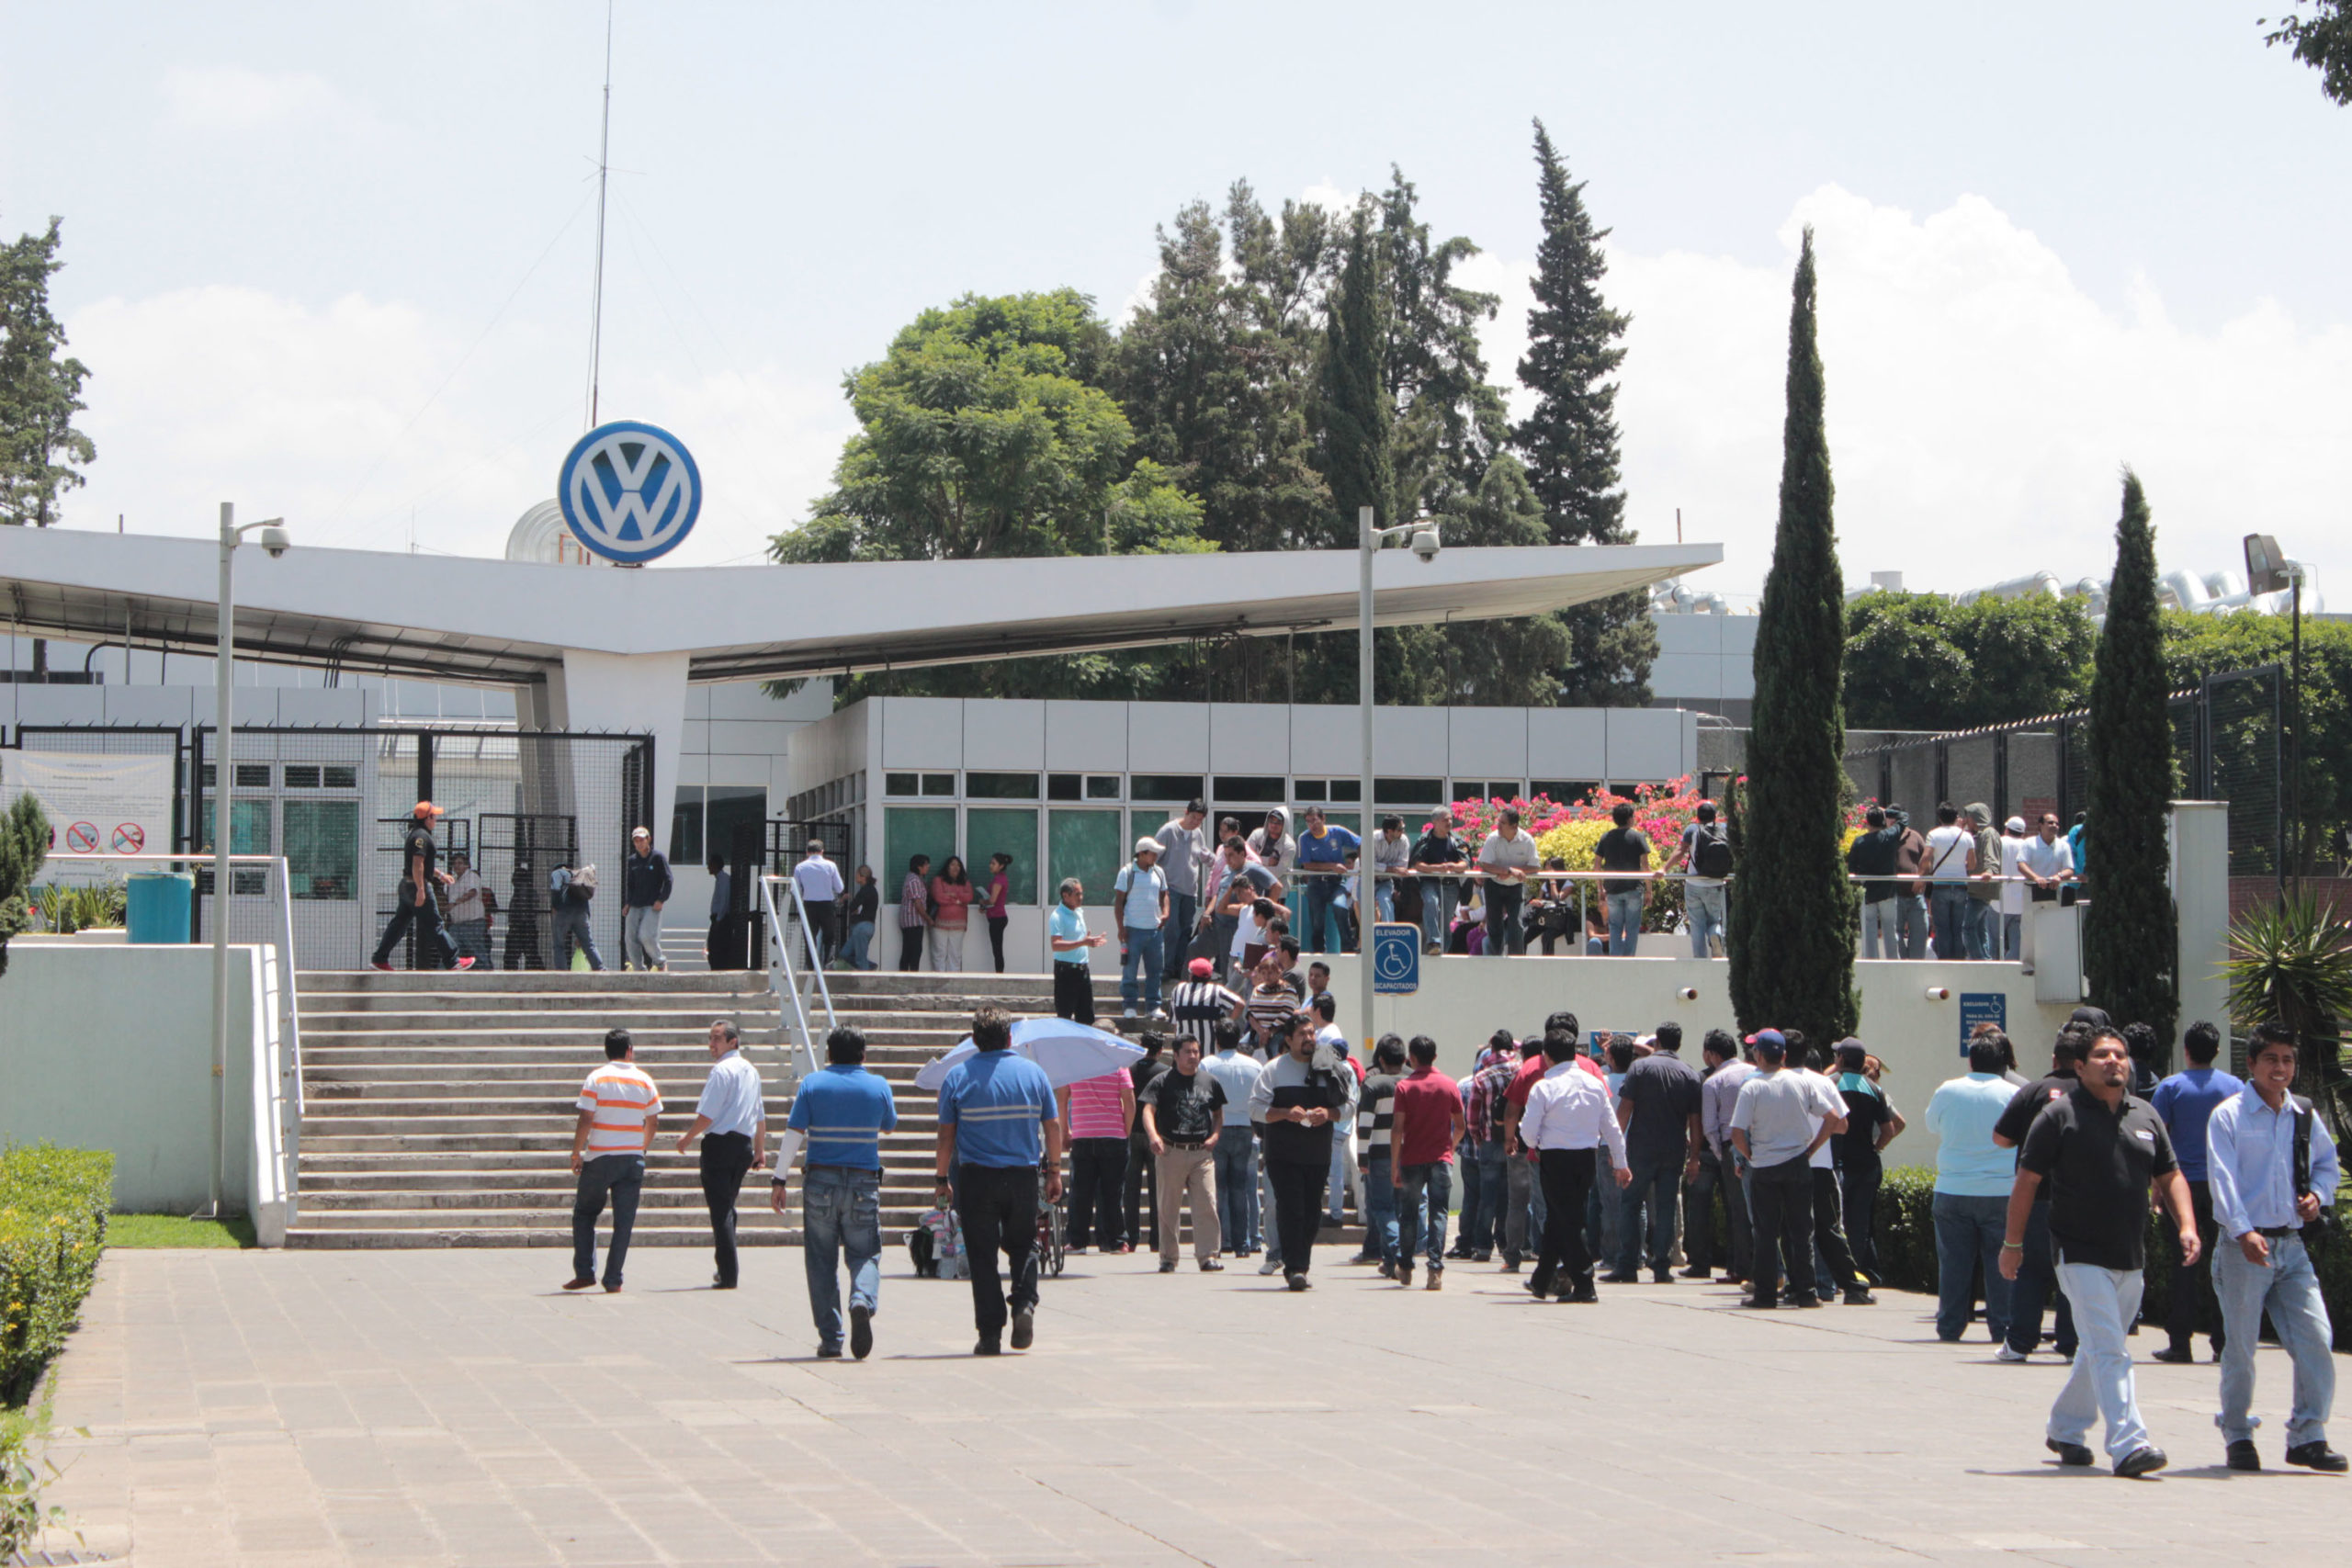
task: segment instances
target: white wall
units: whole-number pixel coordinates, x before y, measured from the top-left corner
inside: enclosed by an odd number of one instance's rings
[[[1458,1077],[1469,1070],[1476,1052],[1498,1027],[1522,1036],[1537,1032],[1548,1013],[1563,1009],[1577,1012],[1586,1038],[1602,1030],[1648,1033],[1663,1021],[1678,1021],[1685,1032],[1684,1059],[1699,1066],[1701,1039],[1709,1028],[1735,1029],[1726,962],[1677,958],[1477,958],[1451,955],[1422,958],[1421,988],[1410,996],[1378,998],[1370,1033],[1429,1034],[1438,1043],[1440,1068]],[[2013,964],[1860,961],[1855,971],[1863,1003],[1858,1035],[1888,1066],[1883,1087],[1911,1124],[1887,1155],[1894,1165],[1933,1165],[1936,1145],[1920,1114],[1934,1087],[1966,1071],[1961,1046],[1962,994],[1996,994],[2003,999],[2008,1032],[2029,1076],[2044,1069],[2049,1045],[2074,1005],[2037,1003],[2031,978]],[[1353,1021],[1359,983],[1353,956],[1330,957],[1340,1022],[1357,1039],[1367,1033]],[[1949,987],[1950,999],[1929,1000],[1930,987]],[[1696,988],[1696,1000],[1682,999],[1683,987]]]
[[[0,1142],[52,1142],[60,1145],[110,1150],[116,1156],[115,1201],[119,1212],[192,1212],[209,1199],[210,1165],[211,950],[201,946],[10,943],[7,973],[0,978]],[[241,1207],[248,1191],[253,1119],[252,1052],[254,998],[260,991],[258,948],[230,949],[230,1051],[225,1088],[224,1201]]]

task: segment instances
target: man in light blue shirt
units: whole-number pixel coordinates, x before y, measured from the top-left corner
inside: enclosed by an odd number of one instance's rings
[[[1121,987],[1124,1018],[1136,1018],[1140,993],[1148,997],[1148,1010],[1154,1018],[1162,1018],[1163,937],[1170,917],[1169,878],[1158,863],[1162,846],[1148,835],[1136,840],[1134,859],[1117,874],[1114,887],[1114,913],[1121,924],[1124,947]]]
[[[1928,1128],[1938,1138],[1938,1168],[1932,1208],[1939,1270],[1937,1333],[1947,1343],[1960,1341],[1973,1313],[1973,1280],[1980,1265],[1984,1283],[1986,1325],[1995,1342],[2005,1340],[2010,1315],[2011,1286],[1997,1269],[2008,1196],[2015,1179],[2015,1154],[1993,1142],[1993,1128],[2016,1094],[2002,1071],[2010,1047],[2003,1035],[1989,1032],[1971,1041],[1969,1073],[1938,1086],[1925,1111]]]
[[[737,1208],[745,1174],[765,1164],[764,1098],[758,1071],[741,1055],[738,1027],[729,1020],[717,1020],[709,1027],[707,1044],[714,1063],[698,1102],[695,1118],[675,1146],[684,1154],[698,1136],[704,1140],[698,1156],[698,1174],[713,1231],[716,1260],[714,1289],[733,1290],[738,1285]]]
[[[2150,1104],[2165,1124],[2183,1178],[2188,1183],[2201,1245],[2200,1262],[2214,1258],[2218,1242],[2208,1177],[2207,1127],[2213,1110],[2245,1089],[2243,1081],[2213,1066],[2221,1044],[2217,1026],[2200,1020],[2184,1032],[2183,1047],[2188,1067],[2162,1080],[2149,1095]],[[2184,1263],[2176,1247],[2167,1317],[2167,1347],[2154,1353],[2157,1360],[2185,1365],[2194,1360],[2193,1338],[2202,1316],[2218,1362],[2226,1339],[2211,1282],[2211,1270]]]
[[[1305,878],[1305,940],[1314,953],[1343,952],[1335,908],[1342,879],[1341,874],[1348,854],[1361,852],[1359,837],[1346,829],[1328,826],[1322,807],[1310,806],[1306,810],[1306,828],[1299,835],[1296,863]]]
[[[2303,1235],[2333,1203],[2341,1176],[2337,1154],[2325,1124],[2290,1090],[2297,1065],[2297,1036],[2281,1024],[2265,1023],[2255,1033],[2248,1087],[2215,1109],[2207,1125],[2208,1169],[2215,1224],[2222,1239],[2212,1266],[2224,1322],[2219,1416],[2230,1469],[2260,1470],[2251,1415],[2258,1331],[2266,1312],[2293,1365],[2292,1402],[2287,1427],[2287,1463],[2342,1474],[2352,1463],[2325,1443],[2325,1427],[2335,1387],[2331,1322]],[[2307,1140],[2307,1170],[2297,1156],[2298,1140]]]
[[[881,1172],[879,1137],[898,1125],[894,1100],[888,1082],[863,1066],[867,1043],[860,1031],[844,1026],[833,1029],[827,1037],[828,1067],[806,1079],[796,1095],[786,1126],[807,1139],[803,1200],[804,1264],[812,1314],[820,1336],[819,1357],[833,1359],[842,1354],[842,1334],[837,1264],[845,1257],[851,1281],[849,1346],[855,1358],[865,1359],[872,1347],[871,1319],[878,1308],[879,1259],[882,1247],[878,1199]],[[786,1212],[788,1169],[781,1158],[772,1179],[771,1207],[779,1213]]]
[[[942,1203],[953,1196],[967,1247],[978,1333],[975,1355],[998,1356],[1009,1305],[1012,1326],[1012,1348],[1023,1350],[1032,1344],[1038,1287],[1035,1243],[1040,1168],[1046,1201],[1060,1198],[1063,1127],[1054,1089],[1045,1072],[1028,1058],[1011,1053],[1012,1018],[997,1007],[982,1007],[975,1015],[972,1031],[975,1054],[950,1070],[938,1097],[935,1188]],[[997,1262],[1002,1249],[1012,1281],[1009,1302]]]

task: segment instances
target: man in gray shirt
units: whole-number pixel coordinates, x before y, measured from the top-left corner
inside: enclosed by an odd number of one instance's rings
[[[1752,1168],[1750,1192],[1753,1256],[1750,1292],[1744,1305],[1763,1310],[1776,1307],[1775,1253],[1783,1258],[1792,1306],[1818,1307],[1813,1266],[1813,1201],[1809,1157],[1826,1140],[1845,1129],[1845,1102],[1826,1077],[1784,1067],[1787,1045],[1781,1031],[1765,1029],[1749,1037],[1758,1071],[1740,1087],[1731,1119],[1731,1142]]]
[[[1212,859],[1211,840],[1204,826],[1208,810],[1204,800],[1193,799],[1180,817],[1167,821],[1152,835],[1163,846],[1159,863],[1169,889],[1169,914],[1162,930],[1164,979],[1173,982],[1184,972],[1190,942],[1196,930],[1204,874]]]

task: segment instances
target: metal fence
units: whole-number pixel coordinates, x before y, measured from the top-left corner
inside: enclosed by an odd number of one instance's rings
[[[1986,803],[1998,820],[2052,812],[2065,825],[2087,804],[2089,742],[2088,714],[2076,712],[1851,751],[1846,763],[1862,794],[1882,802],[1904,804],[1918,821],[1939,801]],[[2183,797],[2228,802],[2231,875],[2283,877],[2285,863],[2282,773],[2282,666],[2268,665],[2215,675],[2168,699],[2176,766]]]
[[[290,881],[293,934],[300,964],[309,968],[356,968],[367,963],[393,908],[403,831],[417,801],[429,798],[447,811],[435,834],[444,854],[464,852],[484,890],[482,923],[454,932],[484,967],[548,968],[571,963],[553,947],[547,877],[557,865],[597,864],[601,890],[591,907],[591,933],[608,960],[619,953],[621,872],[633,826],[658,826],[650,737],[479,730],[240,727],[233,736],[230,851],[236,855],[283,856]],[[26,749],[175,755],[173,851],[204,852],[213,843],[218,748],[215,729],[22,726],[17,739]],[[266,870],[258,864],[233,867],[232,893],[237,900],[266,895]],[[206,939],[213,893],[209,868],[198,866],[196,939]],[[425,963],[413,938],[392,955],[396,965]]]

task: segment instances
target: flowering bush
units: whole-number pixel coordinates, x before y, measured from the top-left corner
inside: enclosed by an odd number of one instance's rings
[[[1538,854],[1547,861],[1559,857],[1571,871],[1595,871],[1595,846],[1613,824],[1613,809],[1623,802],[1634,807],[1633,826],[1644,833],[1654,846],[1649,869],[1661,871],[1679,854],[1683,833],[1694,823],[1702,799],[1690,774],[1663,783],[1637,784],[1629,795],[1598,787],[1583,800],[1564,804],[1546,796],[1461,800],[1450,807],[1466,858],[1473,859],[1507,807],[1520,812],[1522,829],[1534,835]],[[1645,904],[1643,930],[1654,931],[1672,930],[1679,924],[1684,901],[1679,879],[1651,883]],[[1844,844],[1849,846],[1861,830],[1866,801],[1848,811]],[[1597,890],[1587,897],[1597,903]]]
[[[48,1361],[61,1349],[95,1278],[111,1202],[112,1155],[102,1152],[66,1150],[42,1145],[0,1152],[0,1404],[21,1403],[31,1393]]]

